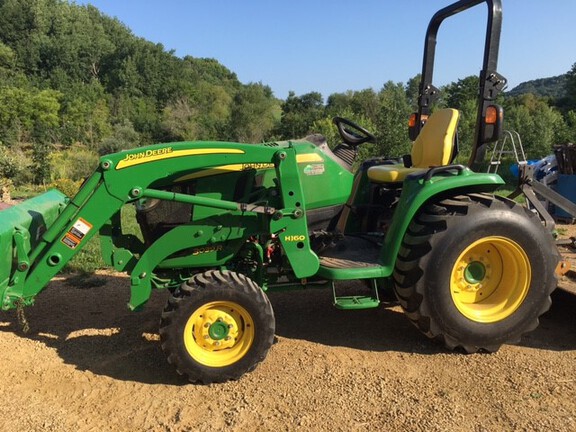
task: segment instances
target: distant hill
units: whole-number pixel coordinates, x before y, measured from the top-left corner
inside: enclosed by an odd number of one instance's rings
[[[523,94],[532,93],[538,96],[551,97],[556,99],[566,97],[565,86],[567,78],[567,74],[557,76],[533,80],[522,83],[506,93],[509,96],[518,96]]]

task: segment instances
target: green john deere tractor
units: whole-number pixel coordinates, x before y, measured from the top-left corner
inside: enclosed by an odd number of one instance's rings
[[[385,280],[393,281],[395,294],[409,319],[418,329],[452,349],[459,347],[467,352],[496,351],[501,344],[513,342],[537,326],[539,316],[549,308],[551,291],[555,288],[558,256],[551,234],[545,230],[537,216],[509,200],[492,194],[504,181],[496,174],[476,173],[462,165],[451,164],[457,151],[458,110],[449,109],[430,110],[438,91],[431,83],[437,30],[444,19],[483,2],[488,5],[488,22],[483,70],[480,75],[479,106],[474,150],[500,137],[503,110],[493,102],[506,81],[495,71],[501,22],[501,0],[462,0],[435,13],[427,32],[418,112],[413,116],[410,132],[415,141],[411,155],[400,159],[377,158],[362,162],[360,169],[353,171],[358,146],[375,139],[371,133],[346,119],[335,118],[343,142],[331,150],[320,135],[292,141],[251,144],[212,142],[186,142],[155,145],[105,156],[72,200],[55,189],[0,212],[0,300],[3,311],[30,305],[46,285],[95,233],[100,233],[102,254],[108,265],[130,275],[131,295],[128,306],[134,310],[145,305],[153,289],[168,289],[172,294],[163,312],[160,327],[161,344],[170,364],[194,382],[220,382],[241,377],[264,359],[273,341],[276,321],[266,291],[321,286],[333,289],[335,306],[344,310],[378,307],[378,285]],[[123,205],[135,205],[142,237],[122,232],[120,213]],[[373,290],[367,295],[344,295],[345,284],[334,282],[364,280]]]

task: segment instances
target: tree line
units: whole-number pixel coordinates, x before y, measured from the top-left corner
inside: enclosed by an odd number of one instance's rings
[[[81,6],[62,0],[0,0],[0,178],[7,178],[16,184],[34,183],[45,184],[61,179],[79,180],[90,173],[95,166],[99,155],[158,142],[201,140],[221,140],[253,143],[302,137],[313,132],[324,134],[332,146],[339,141],[331,120],[334,115],[346,117],[375,132],[379,143],[363,147],[363,156],[396,156],[409,152],[410,144],[407,134],[407,118],[415,108],[419,77],[410,78],[406,83],[387,82],[378,90],[369,89],[332,94],[325,99],[317,91],[298,96],[292,91],[285,100],[277,100],[269,86],[262,83],[241,83],[235,74],[215,60],[188,56],[180,58],[162,46],[137,37],[120,21],[106,16],[93,6]],[[540,157],[550,153],[554,144],[576,140],[576,63],[565,80],[565,96],[561,98],[542,97],[531,94],[501,97],[500,103],[505,107],[506,127],[520,131],[529,157]],[[468,152],[476,113],[477,77],[467,77],[444,87],[439,105],[451,106],[462,111],[459,133],[463,153]]]

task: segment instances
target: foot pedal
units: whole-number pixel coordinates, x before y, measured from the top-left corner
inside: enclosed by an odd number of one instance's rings
[[[339,309],[344,310],[356,310],[376,308],[380,305],[380,301],[378,295],[377,287],[375,279],[373,279],[372,284],[374,291],[374,296],[364,295],[341,296],[337,296],[334,282],[332,282],[332,287],[334,299],[334,306]]]

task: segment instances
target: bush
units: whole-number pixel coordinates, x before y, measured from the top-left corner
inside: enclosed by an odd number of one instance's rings
[[[81,179],[76,181],[68,179],[62,178],[64,179],[58,179],[51,183],[48,187],[51,188],[56,188],[72,199],[75,196],[83,182]]]
[[[0,202],[10,202],[11,200],[11,193],[13,185],[12,181],[10,179],[2,178],[0,176]]]
[[[52,182],[63,179],[69,180],[73,182],[81,181],[91,175],[99,163],[99,156],[94,152],[81,145],[74,145],[68,149],[50,154],[49,158],[51,177]]]
[[[14,149],[10,149],[0,146],[0,177],[9,179],[17,186],[31,182],[33,175],[33,170],[31,169],[32,161],[26,156],[22,150],[18,148]]]
[[[141,138],[139,133],[135,131],[131,122],[125,119],[124,122],[114,125],[113,135],[104,140],[101,144],[98,150],[100,155],[104,155],[118,152],[122,150],[126,150],[134,148],[140,145]]]

